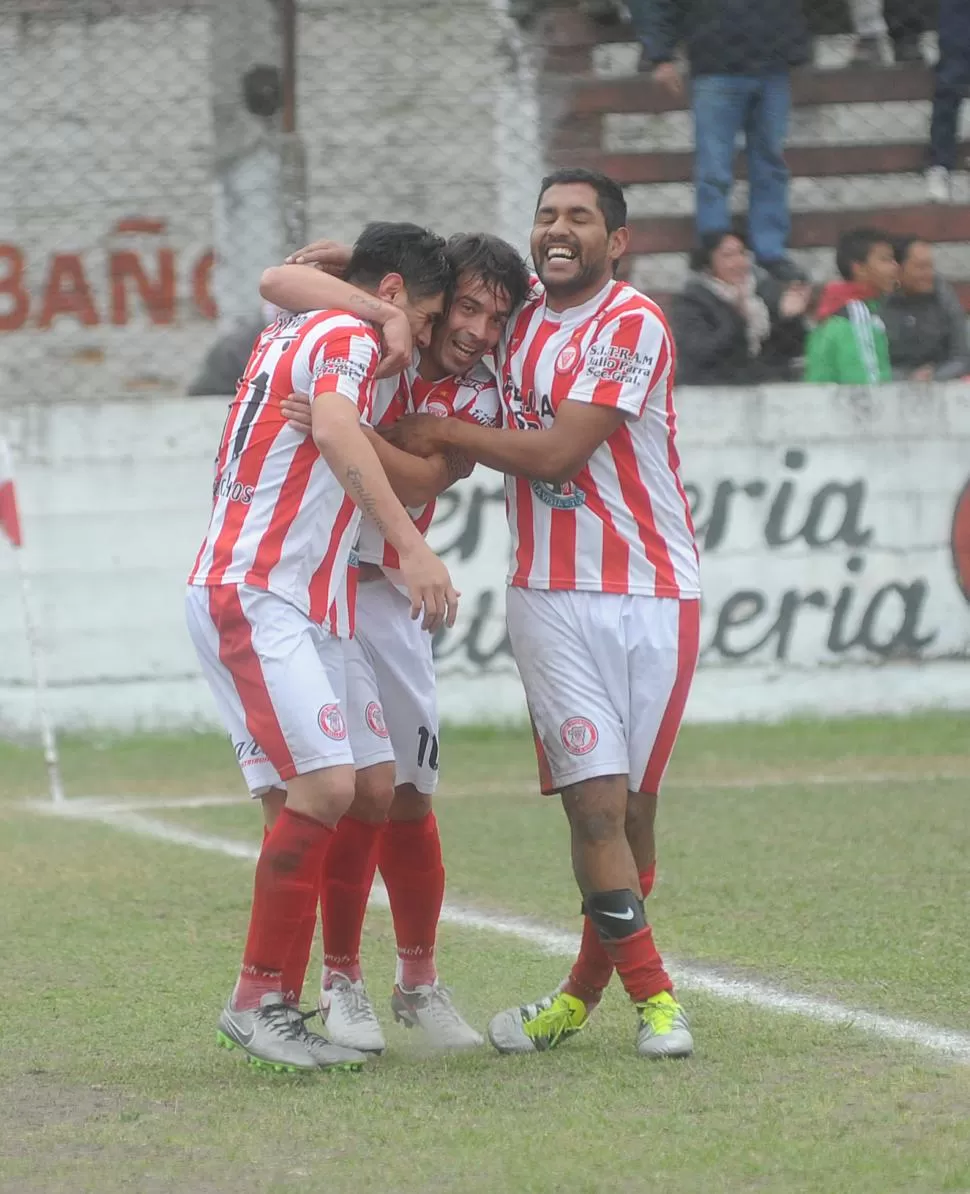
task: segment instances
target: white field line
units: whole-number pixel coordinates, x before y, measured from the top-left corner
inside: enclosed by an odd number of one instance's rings
[[[710,969],[689,964],[669,966],[670,974],[681,987],[697,990],[731,1002],[749,1004],[772,1012],[797,1015],[833,1026],[853,1028],[884,1039],[907,1042],[960,1063],[970,1064],[970,1034],[939,1028],[924,1022],[893,1018],[824,999],[791,993],[768,984],[725,977]],[[195,832],[138,813],[88,805],[83,809],[70,805],[33,806],[50,815],[86,819],[157,840],[254,862],[259,852],[255,845]],[[551,956],[574,958],[580,942],[577,934],[549,928],[523,918],[500,916],[446,903],[442,910],[441,921],[457,926],[507,936],[534,946]],[[387,908],[387,892],[376,883],[370,903]]]
[[[957,769],[908,774],[896,772],[825,773],[800,776],[769,776],[699,779],[675,778],[665,781],[664,791],[749,790],[797,786],[824,787],[836,785],[861,786],[892,784],[897,786],[920,785],[941,781],[957,781],[970,780],[970,766],[964,771]],[[63,815],[87,816],[93,809],[106,813],[115,812],[193,809],[246,803],[249,798],[243,791],[237,795],[225,794],[167,798],[115,797],[70,797],[59,811]],[[446,785],[438,792],[439,798],[469,798],[519,792],[522,785],[516,781],[507,784],[481,783],[472,788]],[[29,805],[35,811],[49,811],[46,804],[37,800]]]

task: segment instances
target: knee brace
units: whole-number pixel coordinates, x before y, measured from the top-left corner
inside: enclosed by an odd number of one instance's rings
[[[642,901],[631,888],[611,891],[591,893],[584,901],[584,910],[591,920],[601,940],[606,942],[631,936],[646,927],[646,920]]]

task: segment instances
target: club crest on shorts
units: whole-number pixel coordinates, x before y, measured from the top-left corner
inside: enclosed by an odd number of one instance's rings
[[[569,344],[562,349],[555,361],[555,368],[556,372],[563,373],[568,371],[576,365],[579,357],[579,350],[577,345]]]
[[[563,722],[560,728],[560,737],[565,750],[572,755],[577,756],[586,755],[594,749],[598,742],[598,732],[594,724],[588,719],[584,717],[572,717]]]
[[[449,416],[451,412],[448,404],[444,401],[440,399],[431,399],[424,406],[423,412],[437,417],[444,418]]]
[[[318,723],[323,733],[333,740],[344,740],[347,736],[347,725],[338,704],[329,704],[322,707],[318,715]]]
[[[366,707],[365,712],[365,719],[368,726],[373,733],[377,736],[384,739],[388,738],[388,731],[385,722],[382,706],[377,701],[370,701]]]

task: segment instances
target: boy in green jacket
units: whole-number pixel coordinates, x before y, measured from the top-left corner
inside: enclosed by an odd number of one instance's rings
[[[892,239],[888,233],[872,228],[857,228],[844,233],[838,241],[836,260],[843,281],[830,283],[823,289],[816,316],[818,323],[809,336],[806,348],[805,382],[866,385],[892,381],[892,374],[886,330],[878,311],[881,302],[897,286],[898,270]]]

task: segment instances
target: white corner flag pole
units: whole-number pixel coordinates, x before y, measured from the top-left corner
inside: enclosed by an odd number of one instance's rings
[[[0,438],[0,530],[5,531],[12,544],[21,593],[25,629],[33,676],[36,709],[48,777],[50,798],[55,805],[63,803],[65,799],[56,739],[48,713],[46,696],[47,686],[42,644],[34,615],[34,603],[28,572],[24,565],[19,516],[13,482],[10,454],[6,442]]]

